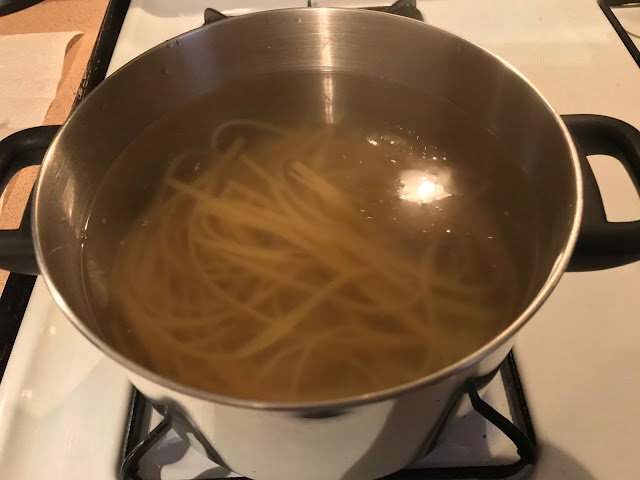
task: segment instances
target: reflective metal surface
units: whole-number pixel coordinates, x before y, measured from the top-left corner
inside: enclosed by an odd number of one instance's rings
[[[58,134],[43,163],[34,204],[34,238],[39,265],[53,296],[75,326],[100,349],[125,368],[135,385],[149,398],[176,402],[202,431],[230,469],[252,478],[359,479],[377,478],[403,467],[422,454],[447,404],[468,377],[485,374],[495,369],[508,353],[516,333],[544,301],[564,271],[576,239],[582,209],[581,184],[575,149],[564,125],[542,97],[521,75],[495,56],[455,36],[416,21],[369,11],[329,9],[295,9],[261,13],[225,20],[183,35],[137,58],[109,78],[78,107]],[[80,264],[82,234],[95,191],[115,158],[136,135],[156,119],[211,90],[248,76],[285,70],[338,71],[353,72],[400,83],[441,97],[457,105],[500,138],[533,183],[541,213],[540,244],[545,246],[538,260],[530,306],[497,338],[475,354],[438,373],[401,387],[342,401],[311,404],[269,404],[233,399],[185,387],[153,374],[117,353],[102,341],[97,326],[92,323],[83,291]],[[326,119],[330,121],[334,111],[335,86],[328,80],[324,86]]]

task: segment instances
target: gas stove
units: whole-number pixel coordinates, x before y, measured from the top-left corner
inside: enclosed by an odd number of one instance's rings
[[[499,478],[640,479],[640,461],[633,449],[640,441],[640,417],[634,404],[639,388],[640,324],[635,320],[640,308],[637,286],[640,279],[640,262],[606,271],[565,274],[555,292],[519,336],[514,351],[494,377],[470,384],[428,454],[420,462],[390,478],[408,479],[451,478]],[[121,371],[76,332],[55,305],[41,279],[36,281],[0,386],[0,478],[97,479],[143,479],[225,478],[233,475],[199,452],[208,451],[186,420],[155,408],[133,389]],[[624,2],[585,0],[518,2],[507,0],[400,0],[391,13],[407,15],[456,33],[498,54],[521,70],[544,94],[559,113],[594,113],[615,116],[640,128],[640,68],[621,29],[632,39],[640,30],[640,8],[611,9],[606,5]],[[208,20],[268,9],[304,6],[304,0],[112,0],[80,96],[129,60],[161,42],[204,24],[206,9]],[[590,158],[601,188],[610,221],[640,219],[640,201],[621,165],[609,157]],[[314,6],[390,9],[381,1],[328,0],[310,3]],[[14,295],[26,297],[30,280],[21,291],[14,276]],[[607,11],[620,17],[620,29],[612,23]],[[18,319],[17,308],[12,307],[12,320]]]

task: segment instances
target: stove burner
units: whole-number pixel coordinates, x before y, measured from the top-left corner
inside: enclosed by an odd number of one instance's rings
[[[534,431],[513,355],[510,353],[498,369],[485,376],[468,380],[457,401],[451,402],[451,407],[444,415],[432,444],[427,446],[427,456],[445,428],[450,417],[455,414],[456,407],[463,396],[468,395],[474,410],[497,428],[513,442],[520,458],[513,463],[500,465],[472,465],[466,466],[411,468],[386,476],[383,480],[461,479],[470,478],[499,479],[511,477],[537,461],[538,449]],[[152,403],[134,389],[121,456],[119,480],[146,480],[139,476],[140,459],[161,441],[170,430],[176,430],[182,438],[194,438],[200,445],[211,461],[220,466],[197,477],[203,479],[225,478],[230,473],[215,450],[197,429],[175,405],[158,405]],[[510,421],[481,399],[478,392],[494,378],[499,370],[501,374],[512,420]],[[163,418],[155,428],[145,436],[142,432],[145,414],[149,405],[161,413]],[[176,458],[171,458],[168,463],[176,462]],[[250,480],[240,476],[238,480]]]
[[[401,16],[421,21],[425,20],[424,19],[416,4],[416,0],[397,0],[392,5],[386,6],[381,6],[363,7],[363,9],[378,11]],[[204,21],[205,25],[228,18],[228,17],[219,11],[212,8],[206,8],[204,14]],[[317,1],[307,0],[307,7],[318,7],[319,5]]]

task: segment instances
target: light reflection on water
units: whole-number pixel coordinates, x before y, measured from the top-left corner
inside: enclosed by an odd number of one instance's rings
[[[447,172],[442,172],[435,174],[429,171],[412,169],[400,171],[400,187],[398,193],[400,199],[415,203],[425,204],[451,196],[449,188],[450,176]]]

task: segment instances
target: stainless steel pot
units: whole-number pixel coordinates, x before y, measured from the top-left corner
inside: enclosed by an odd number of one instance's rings
[[[567,267],[579,233],[578,250],[583,267],[601,268],[635,260],[640,253],[640,226],[638,222],[610,224],[606,220],[593,177],[569,134],[574,131],[587,154],[608,153],[618,157],[640,178],[640,134],[633,127],[611,118],[588,116],[559,117],[540,94],[520,73],[496,56],[456,36],[420,22],[368,11],[329,9],[294,9],[255,14],[224,20],[185,34],[140,56],[110,77],[83,101],[57,133],[44,158],[33,203],[32,220],[16,231],[0,232],[0,265],[11,270],[42,274],[56,302],[80,332],[124,369],[134,384],[146,397],[180,411],[200,430],[221,462],[236,472],[257,479],[374,479],[402,468],[425,453],[466,380],[492,373],[508,354],[517,333],[549,295]],[[79,258],[83,231],[94,195],[112,161],[149,124],[188,101],[227,84],[253,75],[284,70],[346,71],[388,79],[448,99],[497,135],[512,152],[534,187],[542,216],[541,240],[545,248],[539,259],[534,293],[526,310],[494,340],[463,360],[435,374],[403,386],[342,401],[299,404],[271,404],[229,398],[186,387],[152,373],[116,352],[102,340],[90,315],[83,290]],[[35,153],[55,132],[51,127],[17,133],[0,144],[0,171],[5,179],[20,166],[37,161]],[[587,196],[583,203],[582,165]],[[583,204],[588,207],[580,233]]]

